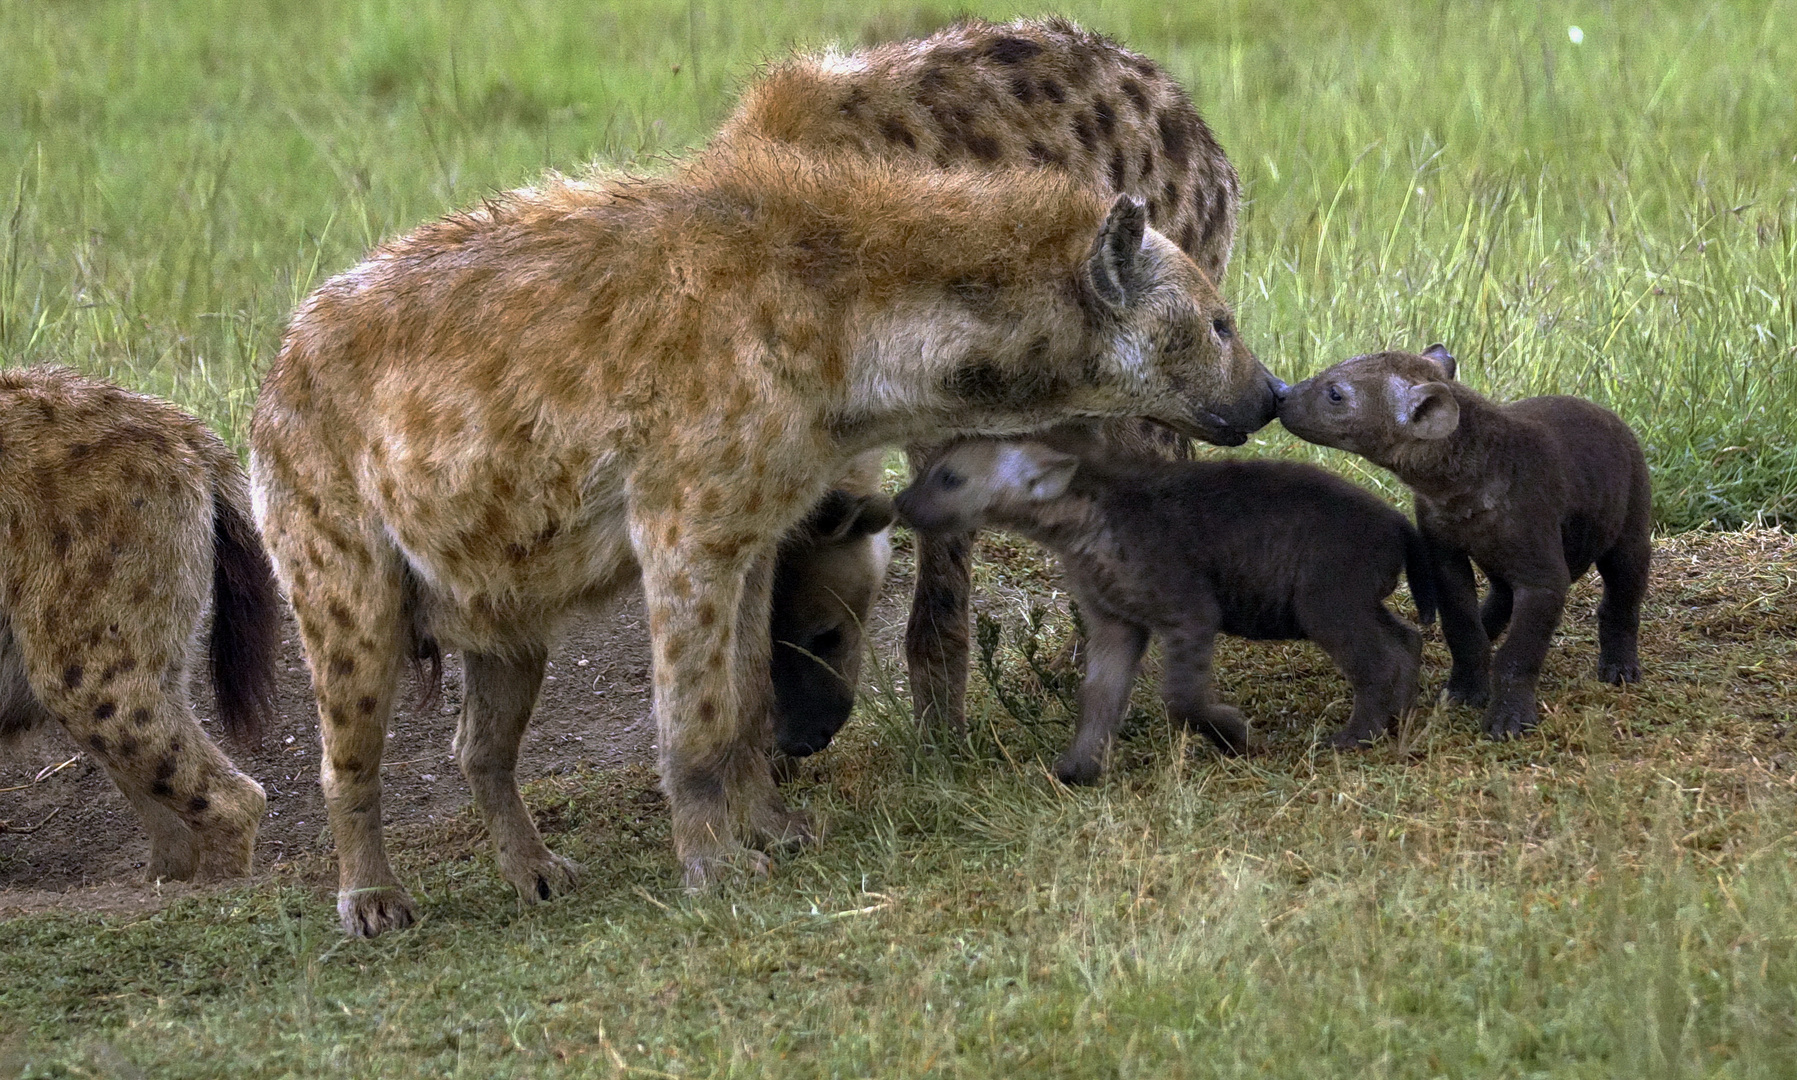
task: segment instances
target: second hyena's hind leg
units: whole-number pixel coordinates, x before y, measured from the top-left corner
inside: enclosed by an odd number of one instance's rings
[[[540,646],[527,646],[514,656],[468,652],[464,657],[466,691],[461,719],[455,736],[454,751],[493,842],[500,871],[526,901],[547,900],[571,890],[579,875],[578,865],[548,850],[521,799],[516,778],[517,755],[544,676],[547,652]]]
[[[204,732],[185,697],[188,663],[177,651],[183,640],[143,645],[125,623],[107,623],[98,644],[72,652],[58,652],[44,635],[22,626],[16,642],[30,694],[45,715],[56,717],[74,741],[99,762],[136,811],[150,838],[150,853],[145,867],[148,880],[215,880],[249,873],[255,837],[267,803],[262,787],[235,767]]]
[[[1647,590],[1651,560],[1651,540],[1644,534],[1624,539],[1595,561],[1603,582],[1603,594],[1598,610],[1600,652],[1597,672],[1601,681],[1614,684],[1639,682],[1641,678],[1638,650],[1640,609]]]

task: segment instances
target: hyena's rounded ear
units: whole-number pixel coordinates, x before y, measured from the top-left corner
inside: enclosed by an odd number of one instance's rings
[[[1058,498],[1065,493],[1079,465],[1079,460],[1076,456],[1059,452],[1043,447],[1035,447],[1030,455],[1031,470],[1027,480],[1028,497],[1033,501],[1046,501]]]
[[[891,499],[883,494],[874,493],[860,497],[861,503],[859,511],[851,523],[848,534],[854,536],[862,536],[871,535],[889,527],[896,518],[896,510]]]
[[[1142,247],[1148,222],[1146,208],[1142,202],[1129,195],[1121,195],[1115,201],[1100,232],[1089,266],[1089,274],[1095,291],[1101,300],[1114,307],[1126,306],[1138,297],[1147,276],[1147,259]]]
[[[1459,407],[1449,387],[1443,382],[1431,382],[1406,387],[1397,404],[1397,418],[1400,429],[1409,437],[1426,440],[1436,440],[1446,438],[1458,429]]]
[[[1421,355],[1432,361],[1442,370],[1444,378],[1452,381],[1456,376],[1457,367],[1456,360],[1442,343],[1435,343],[1426,348]]]
[[[801,525],[802,533],[815,545],[830,545],[878,532],[891,524],[896,513],[891,500],[882,494],[859,495],[833,488],[813,509]]]

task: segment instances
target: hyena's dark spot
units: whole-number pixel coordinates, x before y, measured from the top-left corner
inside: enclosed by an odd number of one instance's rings
[[[153,719],[153,715],[150,709],[144,707],[140,707],[133,710],[131,717],[134,724],[139,727],[146,727],[150,725]]]
[[[357,703],[357,711],[364,716],[369,716],[373,715],[377,707],[377,701],[375,697],[371,696],[362,696]]]
[[[338,653],[330,656],[328,663],[329,674],[335,677],[346,677],[353,674],[356,667],[355,660],[346,654]]]
[[[1146,114],[1149,110],[1149,102],[1139,82],[1134,79],[1123,79],[1120,85],[1121,90],[1131,102],[1137,113]]]
[[[986,55],[1000,64],[1017,64],[1034,57],[1043,51],[1043,47],[1037,43],[1023,38],[1006,36],[995,39],[986,49]]]
[[[64,687],[72,691],[78,689],[83,683],[85,671],[83,666],[79,664],[70,664],[65,669],[63,676]]]
[[[116,713],[116,703],[112,701],[105,701],[97,705],[93,711],[93,715],[96,720],[104,720],[109,719]]]

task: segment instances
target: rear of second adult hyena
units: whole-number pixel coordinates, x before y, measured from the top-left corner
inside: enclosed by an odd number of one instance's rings
[[[151,838],[148,879],[214,878],[246,874],[265,805],[264,789],[237,769],[204,732],[192,712],[187,686],[209,597],[215,612],[208,647],[219,718],[232,734],[255,734],[271,708],[279,605],[270,566],[249,518],[246,480],[230,449],[198,421],[165,403],[56,367],[0,372],[0,742],[54,718],[104,768],[136,810]]]
[[[921,40],[895,42],[847,54],[802,55],[776,65],[750,86],[718,137],[721,143],[757,139],[932,164],[937,167],[1040,168],[1061,172],[1100,195],[1130,195],[1146,204],[1149,224],[1189,255],[1214,285],[1220,284],[1230,255],[1239,211],[1240,189],[1236,172],[1181,85],[1151,60],[1061,18],[997,24],[968,19]],[[783,749],[800,755],[824,747],[846,719],[853,699],[853,676],[835,658],[858,657],[866,609],[843,603],[812,579],[843,581],[854,566],[870,606],[885,568],[882,545],[852,531],[834,542],[817,543],[800,536],[784,548],[774,602],[775,618],[812,635],[796,641],[776,636],[776,659],[812,677],[804,687],[777,672],[776,685],[786,691],[775,731]],[[920,717],[960,727],[967,672],[971,534],[935,534],[918,538],[916,588],[907,639],[911,684]],[[1108,450],[1180,454],[1184,442],[1135,421],[1115,421],[1098,426]],[[912,446],[915,474],[924,472],[940,448]],[[1223,427],[1209,434],[1214,442],[1240,442],[1240,433]],[[799,652],[830,662],[805,666]],[[855,497],[870,494],[852,484],[843,486]]]

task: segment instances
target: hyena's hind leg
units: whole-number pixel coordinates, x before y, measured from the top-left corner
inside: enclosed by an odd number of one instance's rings
[[[547,900],[570,890],[578,878],[579,866],[547,849],[522,800],[516,781],[517,754],[543,679],[547,653],[541,646],[531,645],[515,656],[468,652],[464,656],[466,690],[462,715],[454,741],[455,754],[494,844],[500,871],[526,901]]]
[[[415,922],[415,904],[391,868],[383,844],[380,766],[404,642],[410,639],[403,565],[399,552],[355,523],[355,509],[321,506],[317,496],[303,497],[272,467],[258,480],[262,487],[261,523],[268,548],[295,611],[314,687],[322,740],[321,785],[339,863],[338,915],[346,934],[368,937]]]
[[[140,618],[117,618],[103,602],[88,608],[96,625],[50,636],[28,622],[16,627],[18,645],[32,695],[105,770],[137,812],[150,838],[147,879],[220,879],[249,873],[255,837],[267,803],[262,786],[236,769],[200,727],[186,695],[191,663],[186,655],[198,609],[163,595],[152,612],[147,604]],[[50,643],[57,640],[94,644],[60,649]],[[184,631],[175,628],[185,614],[190,619]]]

